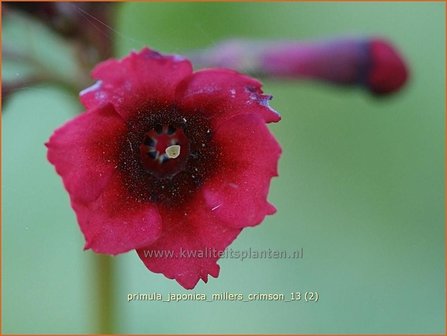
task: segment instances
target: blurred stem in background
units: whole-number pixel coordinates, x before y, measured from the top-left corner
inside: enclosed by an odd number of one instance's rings
[[[4,80],[2,84],[2,97],[8,97],[17,90],[39,85],[44,84],[51,84],[63,89],[66,92],[71,95],[78,96],[80,85],[88,85],[91,81],[88,75],[88,72],[84,71],[80,67],[76,76],[72,77],[64,76],[44,62],[38,57],[31,53],[27,53],[19,49],[15,50],[9,47],[3,47],[2,58],[5,62],[11,62],[33,68],[33,72],[25,76],[19,76],[13,80]]]
[[[77,97],[80,91],[91,84],[90,72],[97,63],[113,56],[114,47],[113,38],[104,29],[104,25],[113,25],[118,4],[108,3],[99,3],[39,2],[9,2],[2,4],[3,30],[3,39],[2,52],[3,62],[19,70],[9,75],[2,74],[2,101],[19,89],[43,85],[52,85],[63,89],[68,93]]]
[[[115,19],[117,4],[113,3],[77,2],[78,3],[62,2],[9,2],[3,5],[3,10],[5,17],[19,11],[46,25],[51,31],[73,44],[76,44],[82,47],[80,56],[84,62],[90,66],[113,55],[113,42],[111,37],[104,32],[102,25],[112,24]]]
[[[95,320],[96,324],[95,328],[97,334],[112,334],[115,330],[116,311],[115,298],[115,271],[113,257],[105,255],[98,254],[94,255],[93,274],[96,274],[96,286],[95,290],[96,296],[96,318]]]

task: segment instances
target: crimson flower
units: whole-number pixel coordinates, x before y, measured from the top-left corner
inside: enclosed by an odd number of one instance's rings
[[[99,253],[115,255],[135,249],[148,269],[175,280],[187,289],[193,288],[201,278],[206,283],[209,275],[217,277],[219,272],[218,253],[202,253],[208,250],[223,251],[238,235],[244,227],[254,226],[277,210],[266,200],[271,178],[277,175],[277,165],[281,150],[265,123],[280,121],[280,115],[267,105],[271,97],[263,94],[260,82],[232,70],[220,69],[209,69],[193,72],[190,61],[176,55],[163,55],[146,48],[119,60],[108,60],[98,65],[93,71],[93,77],[98,80],[96,84],[81,92],[81,99],[86,111],[56,130],[48,142],[48,159],[62,178],[86,242],[85,248]]]

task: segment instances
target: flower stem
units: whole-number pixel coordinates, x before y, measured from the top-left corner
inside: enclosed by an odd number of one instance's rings
[[[112,334],[114,330],[115,313],[114,290],[114,266],[112,257],[98,254],[94,256],[96,261],[94,263],[96,275],[96,311],[96,333],[101,334]]]

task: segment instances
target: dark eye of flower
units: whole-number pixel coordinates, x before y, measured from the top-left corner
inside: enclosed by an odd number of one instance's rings
[[[190,154],[190,143],[183,130],[183,127],[175,127],[171,125],[166,125],[156,124],[154,128],[147,132],[144,136],[143,142],[140,146],[140,156],[141,162],[146,169],[148,173],[160,178],[172,177],[182,171],[185,167]]]
[[[181,205],[190,199],[190,195],[196,191],[211,174],[215,169],[218,153],[217,147],[212,138],[211,128],[207,119],[199,113],[186,113],[179,111],[176,107],[150,106],[132,120],[128,121],[129,131],[125,138],[121,140],[121,151],[119,168],[130,194],[137,200],[141,202],[149,201],[159,203],[169,207]]]

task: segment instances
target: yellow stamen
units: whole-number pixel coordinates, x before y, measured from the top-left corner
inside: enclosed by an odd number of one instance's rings
[[[180,154],[180,149],[182,148],[178,145],[170,145],[172,146],[167,147],[165,151],[166,154],[168,158],[173,159],[177,158]]]

